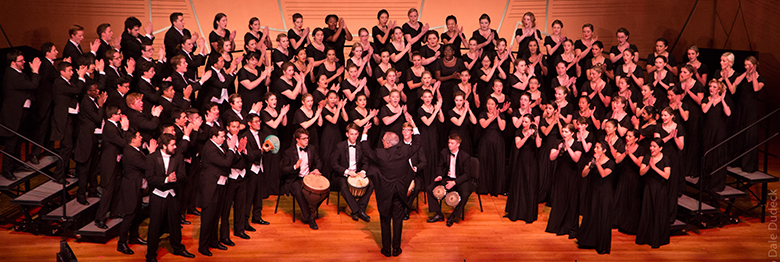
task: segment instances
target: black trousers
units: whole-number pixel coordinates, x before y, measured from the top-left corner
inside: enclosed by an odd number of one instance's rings
[[[298,203],[301,209],[302,219],[305,223],[317,218],[316,217],[316,212],[321,204],[325,199],[321,200],[316,203],[309,203],[305,196],[302,188],[303,184],[303,178],[298,177],[292,182],[291,186],[291,190],[293,194],[295,199]]]
[[[143,217],[141,214],[141,209],[142,203],[141,199],[137,199],[136,209],[130,214],[126,214],[123,216],[123,220],[120,224],[119,243],[127,243],[128,239],[135,237],[139,237],[139,224],[143,221]],[[151,231],[151,220],[149,230]],[[150,196],[150,202],[152,197]],[[127,201],[132,201],[128,199]]]
[[[53,110],[53,103],[49,103],[49,105],[40,105],[37,109],[36,119],[37,121],[33,136],[33,141],[48,148],[52,148],[52,146],[48,145],[49,141],[49,136],[51,129],[51,117]],[[33,146],[29,156],[32,157],[40,158],[42,149],[37,147],[38,146]]]
[[[246,217],[244,216],[246,200],[246,185],[248,180],[245,175],[243,178],[239,176],[237,180],[228,179],[227,186],[221,212],[220,239],[229,239],[230,233],[230,225],[229,221],[231,206],[234,210],[233,223],[233,230],[234,234],[243,233],[246,225]]]
[[[467,181],[467,182],[457,185],[453,186],[449,191],[457,191],[461,198],[461,200],[459,203],[454,209],[449,218],[455,218],[460,216],[460,212],[463,212],[464,207],[467,202],[469,197],[473,190],[472,187],[472,183]],[[441,207],[439,201],[435,198],[433,194],[433,190],[436,186],[441,185],[446,185],[448,179],[443,179],[440,181],[431,183],[427,188],[428,196],[428,200],[429,212],[440,214],[441,212]]]
[[[66,178],[66,172],[68,172],[73,151],[74,147],[74,131],[76,120],[76,115],[72,114],[68,114],[66,122],[66,126],[64,129],[64,136],[60,142],[60,146],[59,153],[63,160],[63,161],[58,162],[56,170],[54,173],[54,178]]]
[[[246,179],[246,195],[244,209],[245,222],[248,222],[250,215],[252,220],[258,220],[262,219],[263,199],[266,194],[266,183],[265,174],[261,171],[258,175],[248,169]]]
[[[195,211],[200,185],[201,183],[199,179],[200,177],[200,170],[199,157],[192,157],[191,164],[188,164],[187,175],[186,181],[178,182],[180,188],[182,188],[180,198],[179,196],[180,201],[181,215],[186,215],[186,211]]]
[[[166,225],[170,233],[170,244],[175,252],[180,252],[186,249],[181,243],[182,236],[181,233],[181,219],[178,212],[178,200],[170,194],[165,199],[154,194],[150,194],[150,202],[149,206],[150,216],[150,220],[148,228],[148,233],[147,258],[156,258],[158,248],[163,226]]]
[[[99,154],[100,156],[99,147],[96,140],[92,147],[91,154],[88,159],[84,163],[76,161],[76,173],[79,180],[78,185],[77,195],[81,197],[85,196],[88,190],[92,194],[97,193],[98,181],[97,177],[98,173]]]
[[[10,136],[4,138],[4,151],[20,159],[21,161],[21,144],[22,146],[21,138],[8,132]],[[3,154],[2,169],[0,170],[7,171],[13,173],[14,169],[21,165],[21,164],[7,156]],[[13,131],[23,134],[22,130],[25,130],[25,124],[29,121],[25,121],[30,110],[22,108],[20,114],[21,112],[21,121],[18,129]]]
[[[361,212],[365,212],[370,199],[370,197],[374,190],[374,183],[369,183],[364,194],[357,201],[350,191],[350,189],[347,181],[347,177],[342,175],[337,178],[340,188],[341,194],[354,214]]]
[[[108,218],[108,214],[115,205],[115,203],[118,201],[112,197],[119,189],[119,185],[122,178],[117,174],[115,165],[115,170],[112,172],[107,169],[103,170],[108,172],[105,174],[101,174],[101,179],[107,180],[106,185],[103,189],[98,207],[95,220],[99,219],[103,220]],[[103,182],[101,180],[101,185]]]
[[[390,211],[385,213],[380,211],[380,221],[381,227],[382,247],[383,250],[390,250],[390,246],[395,249],[400,249],[403,224],[403,219],[406,209],[402,200],[398,194],[394,194],[388,199],[377,199],[377,201],[390,201],[392,202]],[[391,232],[391,222],[392,224],[392,235]]]
[[[211,246],[216,246],[218,243],[218,227],[220,220],[221,213],[224,203],[224,197],[226,186],[224,185],[218,185],[215,190],[213,195],[209,198],[207,198],[208,203],[204,203],[201,213],[201,223],[199,245],[199,251],[206,251]]]

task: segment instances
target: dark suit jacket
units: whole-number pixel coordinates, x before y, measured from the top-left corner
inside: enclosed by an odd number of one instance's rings
[[[102,124],[104,112],[103,108],[98,108],[97,104],[88,95],[84,95],[80,104],[80,111],[78,115],[78,135],[75,143],[74,160],[83,163],[87,161],[92,155],[92,150],[98,142],[98,137],[94,133],[95,128],[100,128]]]
[[[35,100],[35,92],[38,87],[40,80],[39,74],[34,74],[30,77],[17,71],[9,66],[6,69],[3,80],[3,102],[0,116],[2,116],[1,123],[15,131],[19,129],[19,126],[22,121],[22,116],[21,112],[23,108],[24,104],[28,98],[31,102]],[[0,134],[6,134],[5,129],[1,129]]]
[[[51,141],[56,141],[64,139],[66,128],[72,128],[66,126],[68,115],[68,108],[75,108],[78,103],[78,97],[83,91],[84,83],[76,78],[71,80],[70,84],[61,77],[56,77],[53,88],[53,98],[55,106],[52,117]]]
[[[49,60],[45,58],[41,58],[41,65],[39,69],[39,74],[41,79],[39,83],[38,88],[36,92],[36,107],[37,105],[39,119],[43,120],[42,118],[46,112],[52,109],[53,105],[53,99],[52,95],[53,89],[53,83],[56,78],[59,77],[59,74],[53,63],[49,62]]]
[[[181,182],[184,183],[187,179],[186,169],[184,159],[181,154],[175,154],[171,156],[167,170],[165,167],[161,152],[158,150],[146,157],[146,166],[145,175],[150,191],[152,191],[156,188],[162,191],[173,189],[175,193],[179,194],[177,183]],[[174,171],[176,174],[176,182],[165,183],[165,179]]]
[[[200,83],[194,79],[187,77],[187,72],[183,76],[179,73],[174,71],[171,75],[171,81],[174,88],[177,94],[183,94],[183,90],[188,86],[186,85],[191,85],[193,91],[193,95],[191,95],[191,98],[194,97],[194,91],[197,91],[201,89]]]
[[[130,214],[135,212],[138,204],[142,196],[141,191],[143,180],[146,176],[145,174],[147,166],[147,156],[142,152],[131,146],[128,146],[124,148],[122,163],[122,172],[118,194],[120,199],[114,211],[119,214]],[[179,174],[177,171],[177,177]]]
[[[187,73],[184,74],[189,79],[196,79],[198,76],[198,68],[205,65],[206,61],[206,57],[200,54],[196,55],[183,50],[179,50],[177,54],[184,56],[187,63],[188,64],[187,69]]]
[[[463,183],[471,180],[471,169],[469,165],[470,161],[470,156],[464,150],[459,150],[459,151],[456,157],[456,175],[455,182],[457,186]],[[441,152],[439,163],[436,174],[437,176],[441,176],[444,181],[453,180],[448,175],[449,171],[450,161],[450,153],[449,149],[445,148]]]
[[[293,180],[298,177],[300,170],[300,166],[297,170],[294,167],[299,158],[297,151],[297,146],[298,145],[294,144],[286,150],[284,152],[282,160],[281,165],[282,174],[288,176],[289,183],[292,183]],[[322,169],[322,163],[317,149],[313,145],[309,145],[307,149],[308,160],[309,164],[309,171],[318,170]]]
[[[183,36],[191,36],[190,30],[184,28],[181,35],[177,29],[175,29],[171,24],[171,26],[166,33],[164,39],[164,46],[166,54],[167,59],[169,62],[171,58],[177,54],[176,50],[179,44],[182,44]]]
[[[183,111],[190,108],[190,102],[184,99],[181,94],[176,93],[170,101],[164,97],[161,96],[159,100],[161,106],[163,106],[163,110],[160,117],[161,123],[172,122],[171,114],[174,110],[178,109]]]
[[[333,173],[333,177],[340,176],[344,176],[344,172],[349,168],[349,154],[348,141],[344,141],[340,142],[336,145],[335,152],[333,152],[333,156],[331,166],[332,164],[334,175]],[[356,172],[359,172],[363,170],[368,171],[368,163],[364,157],[363,158],[363,153],[357,145],[358,145],[356,141],[355,155],[356,153]]]
[[[127,117],[129,121],[130,127],[140,132],[143,138],[143,141],[149,141],[157,130],[160,123],[159,118],[153,116],[147,112],[139,112],[130,108],[128,111],[124,113]]]
[[[105,108],[106,107],[110,105],[114,105],[119,107],[123,113],[127,112],[128,109],[126,101],[126,98],[116,90],[115,89],[113,90],[108,90],[107,92],[108,96],[106,101],[104,104]]]
[[[126,64],[127,59],[132,58],[137,62],[141,55],[141,41],[138,39],[147,39],[153,42],[154,36],[150,39],[145,36],[139,34],[138,38],[134,37],[126,31],[122,33],[121,44],[121,50],[123,54],[123,64]]]
[[[153,106],[160,104],[160,96],[157,91],[155,87],[150,83],[143,79],[139,79],[137,86],[137,92],[143,94],[144,106],[144,111],[149,110]]]
[[[371,149],[369,141],[360,141],[360,148],[363,153],[371,165],[370,173],[374,173],[376,178],[375,183],[377,206],[380,213],[389,215],[391,208],[393,195],[397,195],[405,206],[408,202],[406,194],[409,186],[414,177],[414,173],[408,162],[415,152],[411,149],[413,148],[401,142],[397,145],[387,148],[383,148]]]
[[[128,75],[123,67],[117,68],[115,70],[107,64],[106,63],[104,70],[106,74],[106,84],[105,91],[114,90],[117,88],[116,83],[118,78],[124,76],[128,76],[132,78],[132,76]]]
[[[106,61],[105,60],[105,55],[107,51],[113,49],[110,44],[101,39],[100,40],[100,44],[97,51],[96,52],[95,56],[96,60],[104,60],[104,62],[108,62]]]
[[[227,89],[228,96],[235,93],[235,88],[231,88],[231,84],[234,83],[235,75],[228,75],[222,69],[220,73],[224,76],[225,81],[220,81],[216,71],[212,68],[208,68],[212,71],[212,76],[202,85],[200,93],[204,95],[198,97],[203,97],[203,104],[208,103],[212,97],[220,97],[222,88]]]
[[[240,113],[240,116],[233,111],[232,108],[227,108],[227,109],[221,112],[220,117],[222,121],[222,123],[229,124],[228,120],[232,118],[239,119],[241,124],[247,124],[247,120],[248,114],[246,110],[242,110]]]
[[[63,60],[69,57],[71,58],[72,64],[76,64],[79,57],[83,56],[83,51],[80,46],[76,46],[75,44],[73,44],[69,39],[63,49],[62,56]]]
[[[222,151],[211,141],[206,141],[206,142],[200,154],[201,158],[201,189],[201,203],[201,208],[207,208],[211,198],[212,198],[217,188],[220,176],[228,177],[232,163],[233,165],[234,154],[232,150],[228,150],[226,146],[222,146]],[[226,144],[227,142],[222,143]]]
[[[417,167],[418,172],[427,167],[428,162],[427,161],[424,150],[422,146],[422,141],[419,137],[419,135],[414,135],[412,138],[412,145],[411,145],[414,155],[410,158],[413,166]],[[403,141],[400,142],[403,143]]]
[[[246,148],[248,153],[244,157],[246,164],[246,168],[249,172],[253,164],[260,166],[262,162],[262,158],[264,153],[258,145],[257,141],[252,134],[248,129],[247,131],[243,133],[242,138],[246,137],[247,141]],[[258,131],[258,137],[260,141],[260,146],[264,142],[264,138],[265,139],[260,131]]]

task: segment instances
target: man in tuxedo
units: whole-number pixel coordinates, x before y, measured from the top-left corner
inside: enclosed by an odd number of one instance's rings
[[[77,70],[78,78],[73,78],[73,66],[67,62],[60,62],[57,69],[60,73],[60,77],[56,79],[53,85],[54,113],[52,119],[51,141],[60,141],[60,155],[63,160],[58,163],[56,171],[54,173],[56,178],[61,179],[65,178],[65,173],[68,169],[71,156],[73,149],[73,134],[79,111],[78,96],[82,93],[85,80],[85,76],[87,67],[82,66]]]
[[[124,76],[117,79],[116,80],[114,88],[110,88],[106,91],[107,93],[107,99],[105,103],[106,107],[107,106],[111,105],[119,107],[123,111],[127,111],[128,109],[125,96],[129,93],[130,89],[130,83],[131,79],[127,76]]]
[[[244,215],[247,221],[252,217],[251,222],[262,225],[269,225],[270,223],[262,219],[262,200],[267,197],[267,192],[266,188],[267,184],[263,172],[262,160],[263,156],[271,148],[263,147],[264,139],[260,133],[262,122],[260,117],[256,114],[248,114],[247,119],[248,132],[244,132],[243,138],[247,138],[247,143],[246,147],[247,151],[244,158],[247,165],[246,170],[248,178],[246,189],[247,193]],[[247,223],[244,230],[252,232],[256,230]]]
[[[430,184],[427,189],[428,195],[429,212],[435,213],[435,216],[427,220],[428,224],[445,220],[441,210],[440,204],[433,195],[433,190],[436,186],[443,185],[447,191],[456,191],[461,197],[460,203],[456,206],[446,222],[447,226],[452,226],[455,221],[463,210],[465,205],[468,201],[468,199],[473,190],[471,181],[470,156],[465,152],[458,150],[462,139],[456,134],[451,134],[448,139],[448,148],[442,150],[438,166],[436,170],[438,176],[434,179],[434,183]]]
[[[347,140],[337,144],[332,161],[334,175],[332,176],[337,178],[339,187],[342,195],[352,211],[351,217],[354,221],[361,219],[366,222],[370,222],[370,217],[364,212],[369,202],[370,197],[374,190],[374,183],[369,183],[364,194],[358,202],[349,190],[349,186],[347,181],[348,177],[366,176],[367,163],[364,162],[363,155],[357,148],[357,141],[359,134],[359,127],[353,123],[346,126],[347,132],[346,131]]]
[[[148,78],[153,86],[159,86],[165,76],[170,76],[170,71],[165,72],[164,68],[167,61],[162,50],[157,54],[159,58],[154,60],[155,50],[151,41],[144,39],[141,45],[141,56],[135,60],[136,64],[135,72],[139,72],[141,74],[146,71],[141,70],[141,66],[145,63],[151,64],[153,69],[155,73],[152,78]]]
[[[409,159],[415,154],[411,147],[402,143],[396,133],[386,132],[382,137],[383,148],[372,149],[367,139],[367,133],[371,126],[370,122],[364,128],[360,145],[360,149],[371,165],[369,173],[373,174],[378,208],[380,215],[382,242],[382,248],[380,252],[387,257],[400,255],[402,251],[400,247],[404,213],[407,207],[407,199],[406,194],[409,186],[415,174],[409,164]],[[391,232],[391,222],[392,224],[392,235]]]
[[[220,56],[214,64],[209,69],[212,75],[201,87],[202,99],[202,103],[214,102],[218,104],[221,110],[226,108],[229,96],[235,92],[235,88],[231,88],[235,78],[235,75],[232,70],[239,65],[236,64],[227,71],[224,70],[225,64],[224,58]],[[235,62],[238,62],[236,58]]]
[[[99,155],[99,150],[98,135],[102,135],[103,121],[103,106],[107,98],[106,92],[99,92],[98,83],[90,82],[89,81],[86,94],[79,105],[80,110],[78,116],[79,121],[78,128],[78,132],[75,147],[74,161],[76,162],[76,172],[78,179],[77,201],[83,205],[89,205],[87,198],[87,189],[89,189],[90,196],[98,196],[97,166],[98,162],[95,158]]]
[[[162,146],[162,150],[158,150],[146,157],[146,168],[145,172],[147,181],[149,186],[152,191],[150,195],[149,209],[150,217],[147,237],[148,241],[146,258],[147,262],[152,261],[157,261],[156,257],[160,239],[164,225],[166,225],[170,234],[170,243],[173,249],[173,254],[189,258],[194,258],[195,256],[187,251],[181,243],[182,236],[177,195],[177,181],[187,179],[183,157],[181,154],[175,154],[176,150],[176,143],[175,138],[168,134],[164,134],[165,138],[161,137],[160,142]]]
[[[126,96],[128,111],[126,114],[130,122],[130,126],[141,133],[144,138],[144,142],[148,142],[152,137],[152,135],[157,131],[160,122],[159,118],[162,112],[163,107],[158,105],[153,107],[148,111],[143,110],[144,106],[143,95],[138,93],[131,93]]]
[[[72,59],[69,61],[77,66],[76,59],[84,54],[82,49],[80,45],[84,37],[84,28],[79,25],[72,25],[68,32],[69,34],[69,39],[63,49],[63,54],[62,56],[63,60]]]
[[[113,196],[120,182],[120,177],[117,173],[118,165],[121,159],[121,155],[127,143],[124,137],[129,129],[129,120],[116,105],[107,105],[105,111],[106,118],[102,136],[103,141],[101,146],[102,152],[100,158],[100,185],[103,190],[102,193],[95,219],[95,225],[100,228],[106,229],[107,227],[105,223],[108,218],[108,214],[114,201]]]
[[[409,113],[404,113],[407,121],[402,126],[403,143],[412,147],[414,154],[409,160],[409,163],[416,175],[414,178],[415,186],[407,202],[409,207],[411,207],[418,194],[425,184],[423,184],[424,178],[422,177],[422,170],[427,167],[427,162],[421,140],[419,137],[419,131],[416,126],[414,121]],[[407,209],[403,220],[408,220],[411,209]]]
[[[206,61],[205,38],[193,39],[187,35],[182,38],[181,49],[177,51],[179,52],[174,54],[182,55],[185,59],[187,63],[187,69],[185,75],[188,79],[196,79],[198,75],[198,68],[205,65]],[[197,46],[201,46],[199,54],[195,54],[196,44],[197,42]]]
[[[259,112],[262,108],[263,102],[258,102],[252,105],[249,112],[243,109],[243,100],[240,94],[235,93],[230,95],[228,99],[229,103],[229,109],[223,111],[220,115],[222,119],[225,124],[227,119],[232,119],[234,118],[239,119],[242,125],[246,125],[248,121],[248,114],[259,114]]]
[[[121,53],[113,49],[109,49],[111,50],[106,51],[104,55],[106,59],[104,60],[106,64],[105,72],[106,74],[106,86],[108,89],[107,91],[115,89],[119,78],[126,77],[133,78],[133,74],[135,70],[135,60],[127,61],[129,62],[128,66],[122,67],[122,57]]]
[[[213,128],[209,130],[209,140],[205,145],[201,153],[201,162],[202,170],[200,198],[200,203],[202,210],[199,244],[198,252],[206,256],[211,256],[212,254],[209,249],[213,247],[222,250],[227,250],[227,247],[218,242],[218,225],[219,225],[226,185],[235,153],[240,150],[235,149],[239,143],[237,137],[227,140],[227,148],[224,145],[226,133],[224,128]]]
[[[204,128],[205,126],[203,117],[200,115],[198,110],[194,108],[185,110],[187,122],[193,126],[192,130],[189,136],[190,143],[188,149],[183,151],[187,165],[188,177],[188,181],[180,182],[181,194],[180,200],[182,211],[182,217],[187,213],[199,216],[202,214],[196,208],[196,203],[199,196],[200,182],[200,157],[199,153],[204,146],[206,141],[208,141],[208,129]]]
[[[106,52],[110,50],[114,50],[110,44],[113,38],[113,32],[111,28],[111,25],[107,23],[102,23],[97,28],[97,34],[99,37],[99,44],[97,49],[94,55],[97,60],[105,60],[106,56]]]
[[[172,121],[171,115],[174,110],[182,111],[190,108],[190,97],[193,91],[191,87],[185,88],[183,94],[176,93],[174,90],[174,87],[166,82],[164,82],[160,90],[161,91],[160,98],[160,105],[163,109],[162,113],[160,117],[162,123],[166,123]]]
[[[296,143],[285,151],[281,163],[281,170],[283,175],[292,176],[287,179],[287,183],[295,198],[301,208],[302,217],[302,221],[309,224],[310,228],[314,230],[318,229],[316,222],[316,212],[322,202],[312,203],[308,203],[308,201],[304,196],[302,189],[303,178],[308,175],[312,175],[321,176],[320,169],[322,165],[318,151],[314,146],[309,146],[309,134],[307,130],[299,127],[294,134],[294,138]]]
[[[135,253],[129,248],[128,243],[144,245],[148,243],[139,236],[139,225],[143,219],[140,213],[141,209],[141,203],[143,195],[141,191],[149,186],[145,178],[146,162],[147,157],[141,150],[142,142],[142,138],[139,132],[129,132],[124,136],[128,146],[124,148],[122,164],[123,172],[118,192],[120,197],[115,210],[117,214],[124,219],[120,224],[119,240],[117,246],[117,251],[130,255]],[[156,150],[156,146],[149,146],[150,154]],[[167,144],[162,144],[160,150],[166,150]],[[160,143],[168,142],[162,137]]]
[[[33,135],[33,140],[37,143],[52,148],[48,144],[49,140],[48,138],[51,127],[51,119],[53,108],[52,88],[54,80],[59,76],[54,62],[59,52],[52,42],[47,42],[41,45],[41,51],[44,55],[39,71],[41,79],[36,94],[36,128]],[[33,147],[28,157],[32,164],[39,164],[39,160],[42,150],[41,148]]]
[[[153,29],[151,21],[146,25],[145,29],[146,35],[140,35],[140,28],[143,24],[135,17],[128,17],[124,23],[124,31],[121,37],[121,43],[120,41],[121,50],[124,55],[124,63],[127,64],[127,60],[131,58],[137,61],[140,58],[142,49],[141,44],[143,40],[154,41]]]
[[[196,91],[200,90],[202,84],[209,79],[212,75],[211,71],[206,71],[201,80],[196,81],[187,77],[188,69],[188,63],[185,57],[181,55],[175,55],[170,61],[174,68],[174,73],[170,76],[172,85],[177,93],[181,93],[188,87],[192,89],[192,91]]]
[[[164,45],[166,56],[169,62],[173,56],[177,54],[176,50],[179,45],[183,43],[183,37],[193,37],[193,36],[188,29],[184,28],[185,24],[183,17],[183,13],[179,12],[173,12],[169,17],[171,25],[165,35],[164,41]],[[192,40],[197,40],[198,36],[196,32],[194,39]]]
[[[231,206],[234,210],[233,223],[233,234],[239,238],[246,239],[250,238],[245,232],[246,219],[243,213],[245,209],[246,189],[246,183],[248,179],[246,176],[246,162],[244,158],[246,154],[246,138],[239,138],[239,132],[241,128],[241,121],[236,118],[226,119],[227,131],[226,135],[228,140],[235,139],[239,139],[239,144],[230,167],[224,200],[221,212],[220,243],[229,246],[235,245],[230,238],[230,225],[229,221]],[[242,143],[244,148],[240,148]]]
[[[33,100],[35,100],[35,93],[38,88],[41,78],[39,74],[39,70],[42,64],[39,58],[35,58],[30,65],[32,72],[31,76],[27,76],[24,72],[25,60],[21,51],[17,50],[11,50],[7,55],[7,61],[10,65],[5,71],[3,79],[3,102],[1,110],[0,108],[1,123],[15,132],[19,132],[23,123],[26,122],[27,116],[31,109]],[[15,157],[20,158],[20,148],[19,137],[3,129],[0,132],[0,136],[5,137],[5,151],[10,153]],[[2,173],[3,177],[13,181],[17,178],[12,174],[18,163],[6,155],[3,156]]]
[[[144,96],[143,98],[145,103],[143,108],[146,112],[152,107],[160,104],[160,97],[157,91],[157,85],[154,84],[153,80],[156,74],[156,71],[153,63],[148,62],[144,61],[140,61],[137,72],[139,72],[140,76],[140,80],[136,84],[136,91]]]

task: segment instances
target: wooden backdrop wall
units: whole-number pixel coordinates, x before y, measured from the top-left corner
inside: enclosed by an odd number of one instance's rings
[[[523,14],[528,11],[535,12],[539,30],[550,32],[551,21],[558,19],[564,22],[563,34],[573,39],[581,38],[581,26],[586,23],[595,25],[595,34],[607,47],[616,43],[615,32],[619,27],[629,28],[631,35],[629,41],[639,47],[642,59],[652,50],[655,38],[664,37],[675,47],[672,52],[679,59],[683,59],[686,49],[691,45],[707,48],[759,51],[760,71],[772,86],[780,81],[780,49],[771,47],[780,41],[780,27],[772,23],[780,14],[780,7],[771,0],[682,1],[678,0],[628,1],[604,0],[579,1],[565,0],[486,0],[476,1],[454,0],[426,0],[371,1],[345,0],[332,1],[298,0],[221,1],[205,0],[131,0],[109,1],[79,0],[27,0],[23,1],[0,0],[0,22],[13,46],[26,45],[38,48],[43,42],[52,41],[61,49],[68,37],[67,30],[73,23],[85,26],[85,41],[94,40],[97,36],[95,29],[101,23],[110,22],[117,38],[121,33],[124,19],[129,16],[136,16],[145,23],[151,19],[160,41],[156,41],[157,48],[162,46],[162,36],[169,25],[168,14],[179,11],[185,14],[186,27],[207,36],[211,30],[214,15],[220,11],[228,15],[229,29],[238,31],[237,44],[241,48],[249,17],[259,17],[263,26],[268,25],[275,29],[272,36],[292,26],[291,15],[297,12],[303,14],[305,27],[325,27],[324,16],[333,13],[345,18],[353,35],[362,27],[371,28],[376,22],[376,12],[383,8],[389,11],[391,20],[397,20],[400,25],[407,20],[406,13],[412,7],[420,9],[420,21],[428,23],[439,32],[444,32],[445,17],[451,14],[457,16],[468,35],[478,27],[478,17],[484,12],[492,17],[491,27],[499,30],[499,35],[510,40]],[[776,101],[780,99],[780,90],[769,87],[766,92]],[[8,47],[9,43],[0,38],[0,48]],[[687,27],[680,32],[696,4]],[[87,51],[90,47],[84,42],[82,47]]]

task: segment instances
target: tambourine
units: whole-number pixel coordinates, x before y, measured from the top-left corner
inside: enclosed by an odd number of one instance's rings
[[[280,142],[278,137],[274,135],[268,135],[265,139],[263,145],[263,149],[265,150],[266,149],[273,154],[277,154],[279,151],[280,146]]]

